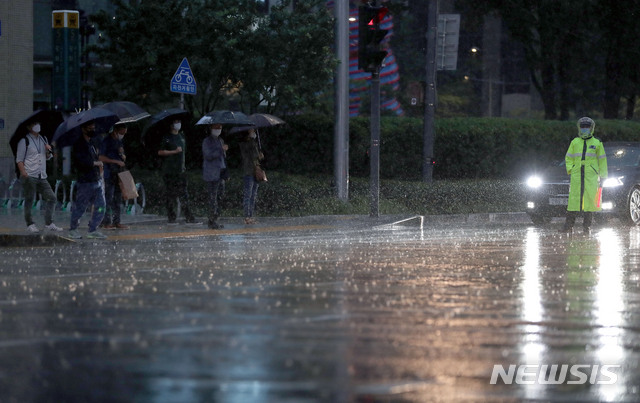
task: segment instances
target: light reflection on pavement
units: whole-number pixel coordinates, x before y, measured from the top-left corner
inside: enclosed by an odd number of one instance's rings
[[[440,226],[363,228],[358,226],[294,228],[276,231],[232,232],[160,239],[122,238],[109,243],[91,242],[28,250],[10,247],[1,251],[6,264],[0,273],[0,401],[99,401],[180,402],[203,401],[239,402],[330,401],[519,401],[527,399],[574,401],[640,401],[640,322],[639,229],[619,226],[595,229],[592,235],[558,235],[554,228],[542,229],[520,224],[477,224]],[[587,383],[569,375],[557,385],[540,384],[535,368],[554,365],[589,365]],[[524,384],[489,384],[494,366],[530,365]],[[601,385],[603,365],[615,365],[616,383]],[[598,376],[590,383],[593,365]]]

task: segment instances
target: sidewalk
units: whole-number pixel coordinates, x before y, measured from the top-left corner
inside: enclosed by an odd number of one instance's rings
[[[221,217],[218,222],[224,225],[224,229],[218,230],[207,229],[206,218],[199,217],[200,225],[185,224],[184,218],[178,218],[178,225],[168,225],[166,217],[152,214],[122,214],[122,224],[129,226],[128,230],[101,230],[109,239],[116,240],[157,237],[168,238],[179,236],[195,236],[202,235],[273,231],[304,227],[315,228],[320,227],[362,229],[394,224],[406,226],[467,224],[472,223],[529,223],[526,213],[489,213],[487,214],[439,215],[427,216],[389,216],[371,217],[364,215],[346,215],[287,217],[257,217],[257,224],[245,225],[242,217]],[[54,211],[54,223],[65,230],[60,232],[45,231],[43,211],[33,211],[33,219],[42,232],[34,234],[27,232],[22,209],[12,208],[0,209],[0,246],[44,246],[67,241],[70,216],[69,211]],[[81,234],[85,235],[89,218],[88,213],[82,217],[79,229]]]

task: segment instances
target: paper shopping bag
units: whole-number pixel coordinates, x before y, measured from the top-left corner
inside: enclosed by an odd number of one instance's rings
[[[118,173],[120,189],[122,194],[123,200],[128,200],[137,198],[139,196],[136,187],[135,183],[130,171],[126,170]]]

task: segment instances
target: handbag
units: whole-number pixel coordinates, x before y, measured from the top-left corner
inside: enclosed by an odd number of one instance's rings
[[[267,181],[267,177],[265,171],[259,166],[261,165],[256,165],[254,168],[254,177],[256,181],[261,182],[265,182]]]
[[[118,173],[119,184],[122,195],[123,200],[136,199],[139,195],[136,188],[135,182],[129,170],[126,170]]]

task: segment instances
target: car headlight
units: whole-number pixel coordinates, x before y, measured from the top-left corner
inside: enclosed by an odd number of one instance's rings
[[[602,187],[613,187],[622,186],[623,184],[622,179],[625,177],[612,177],[605,179],[602,184]]]
[[[533,188],[537,188],[541,186],[543,182],[541,178],[538,176],[532,176],[528,178],[526,182],[527,186]]]

